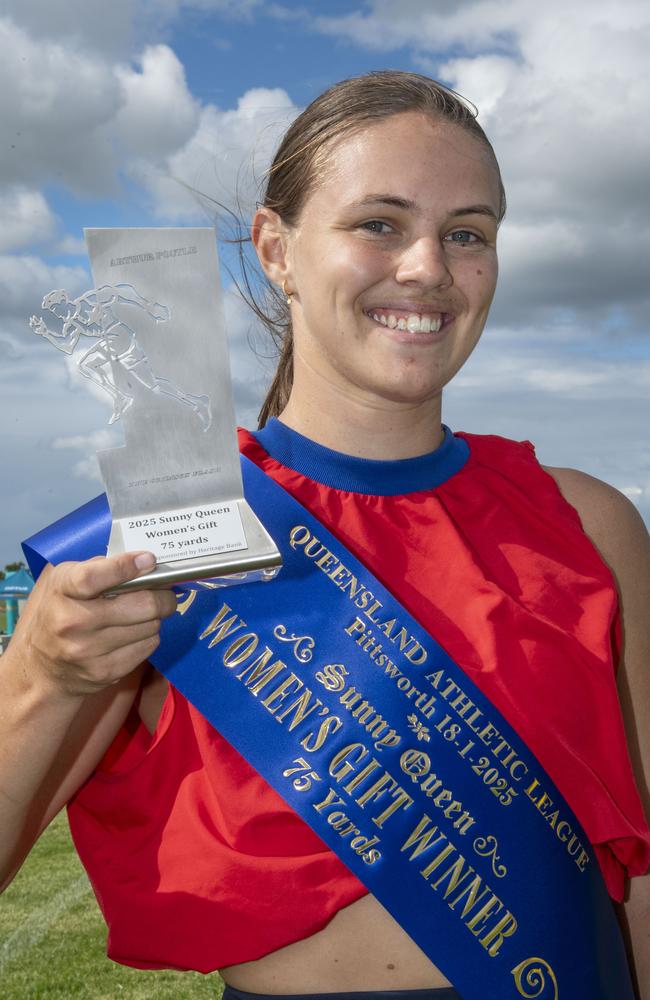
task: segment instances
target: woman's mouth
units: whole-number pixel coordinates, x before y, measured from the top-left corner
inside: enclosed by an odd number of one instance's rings
[[[392,330],[408,331],[410,333],[438,333],[445,322],[451,319],[451,315],[440,312],[416,312],[408,310],[400,310],[388,307],[388,308],[367,309],[366,314],[376,322]]]

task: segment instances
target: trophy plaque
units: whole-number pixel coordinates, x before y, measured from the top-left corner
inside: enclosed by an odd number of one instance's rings
[[[277,547],[244,498],[214,229],[153,228],[149,229],[86,229],[85,234],[93,278],[93,288],[71,299],[64,290],[51,291],[42,299],[47,318],[31,317],[31,330],[76,359],[79,372],[107,394],[114,406],[109,423],[121,421],[125,445],[96,453],[113,518],[107,555],[145,548],[155,554],[158,563],[153,571],[122,586],[121,590],[144,589],[183,581],[217,579],[222,584],[273,578],[282,564]]]

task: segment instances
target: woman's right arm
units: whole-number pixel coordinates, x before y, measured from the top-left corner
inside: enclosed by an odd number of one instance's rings
[[[118,556],[45,568],[27,602],[8,648],[0,659],[0,891],[10,882],[42,830],[93,771],[131,708],[147,659],[157,647],[161,619],[175,613],[176,597],[170,590],[132,592],[108,599],[101,594],[151,569],[154,561],[149,553],[128,553]]]

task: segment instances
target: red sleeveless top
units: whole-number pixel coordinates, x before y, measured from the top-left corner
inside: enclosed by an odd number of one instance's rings
[[[536,461],[532,445],[490,436],[449,435],[445,446],[424,459],[384,463],[337,456],[273,421],[259,436],[241,432],[240,449],[322,521],[389,588],[493,702],[529,746],[572,807],[593,844],[611,896],[621,900],[625,876],[644,873],[650,861],[650,837],[632,775],[615,684],[614,660],[618,646],[617,598],[612,576],[582,529],[578,515]],[[177,691],[170,690],[153,738],[132,714],[99,767],[68,805],[71,831],[109,927],[108,955],[116,961],[143,968],[168,967],[206,972],[257,958],[317,932],[341,908],[364,895],[367,890],[309,828]],[[441,453],[450,446],[463,461],[445,465]],[[423,488],[422,477],[438,485]]]

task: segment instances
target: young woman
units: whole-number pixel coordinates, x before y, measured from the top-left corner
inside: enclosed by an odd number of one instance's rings
[[[291,126],[270,169],[265,200],[253,219],[252,237],[262,268],[282,297],[275,300],[275,329],[283,339],[280,367],[261,415],[261,431],[241,434],[241,451],[320,520],[441,644],[532,750],[587,832],[610,895],[618,901],[641,999],[650,1000],[650,879],[625,880],[648,869],[650,841],[626,748],[623,721],[639,788],[646,791],[650,773],[650,684],[643,607],[650,590],[647,534],[633,506],[612,488],[578,471],[540,468],[530,445],[492,437],[453,435],[441,423],[441,391],[469,357],[483,330],[497,280],[496,234],[506,205],[497,162],[488,140],[465,105],[433,80],[412,74],[385,72],[340,83],[316,100]],[[424,990],[438,1000],[461,996],[443,970],[451,967],[435,947],[428,956],[371,893],[204,719],[146,663],[156,650],[161,619],[174,615],[177,598],[163,589],[102,600],[101,593],[151,567],[152,556],[138,553],[46,568],[35,588],[0,670],[0,850],[2,878],[7,884],[43,828],[67,802],[74,836],[110,926],[109,955],[139,967],[222,968],[229,991],[272,995]],[[512,996],[544,996],[539,981],[519,979]],[[539,795],[534,804],[562,837]],[[616,659],[622,716],[613,679]],[[467,934],[468,965],[476,933]]]

